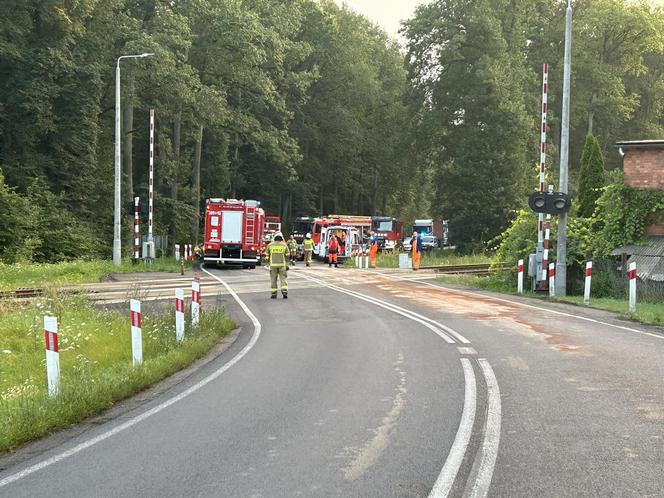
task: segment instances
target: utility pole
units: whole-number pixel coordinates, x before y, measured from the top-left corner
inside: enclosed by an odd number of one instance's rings
[[[564,57],[563,99],[560,163],[560,172],[559,191],[568,194],[568,172],[569,150],[569,127],[571,64],[572,26],[572,11],[571,0],[568,0],[566,12],[566,23]],[[557,243],[557,251],[555,291],[556,296],[566,296],[567,222],[567,211],[559,215]]]
[[[121,59],[132,58],[142,58],[154,55],[153,53],[145,53],[136,55],[125,55],[121,56],[117,59],[116,70],[115,112],[115,167],[114,202],[114,229],[113,252],[113,263],[116,267],[121,265],[121,175],[121,151],[120,147],[121,121],[120,101],[121,103],[120,76],[120,63]]]

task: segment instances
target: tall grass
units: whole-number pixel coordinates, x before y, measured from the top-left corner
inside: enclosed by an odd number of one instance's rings
[[[184,343],[178,344],[175,339],[173,314],[156,311],[152,313],[143,309],[143,346],[144,364],[138,368],[132,368],[131,340],[128,314],[115,311],[98,311],[81,298],[56,298],[44,298],[29,308],[3,312],[0,316],[0,453],[5,452],[23,443],[64,427],[109,408],[117,401],[133,394],[183,368],[205,353],[235,326],[233,322],[219,309],[204,308],[199,328],[187,326]],[[43,327],[43,317],[47,313],[58,317],[61,375],[60,394],[52,400],[47,395]]]
[[[48,284],[57,285],[98,282],[101,277],[113,273],[154,272],[177,272],[181,269],[179,263],[171,258],[160,258],[148,266],[141,262],[134,264],[128,261],[123,262],[121,266],[117,267],[113,265],[112,261],[104,260],[82,260],[50,264],[46,263],[18,263],[10,265],[0,263],[0,290],[11,290],[23,287],[41,287]],[[192,262],[185,262],[185,268],[191,267]]]

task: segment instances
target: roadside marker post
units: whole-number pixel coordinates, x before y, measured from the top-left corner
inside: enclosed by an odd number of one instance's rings
[[[200,275],[197,271],[194,276],[194,280],[192,282],[192,292],[191,315],[191,319],[192,327],[195,327],[199,325],[200,315],[201,302],[200,279]]]
[[[142,327],[141,323],[142,319],[141,310],[141,301],[131,298],[130,303],[131,336],[132,342],[132,350],[133,366],[136,367],[141,365],[143,361],[142,348]]]
[[[589,306],[590,302],[591,281],[592,273],[592,266],[593,264],[591,260],[586,263],[585,276],[584,299],[584,304]]]
[[[48,393],[49,397],[54,397],[59,393],[60,375],[59,350],[58,341],[58,331],[57,318],[52,316],[44,316],[44,323],[45,349],[46,358]]]
[[[633,314],[636,310],[636,291],[637,293],[636,285],[637,279],[636,266],[636,262],[631,262],[629,266],[628,276],[629,280],[629,311]]]
[[[365,253],[364,258],[364,267],[365,269],[369,269],[369,257],[368,253]]]
[[[189,260],[192,261],[194,260],[193,245],[191,244],[189,244]]]
[[[175,313],[176,321],[175,325],[176,329],[176,340],[181,343],[184,339],[185,327],[185,309],[184,294],[183,289],[179,288],[175,290]]]
[[[523,273],[524,267],[524,261],[525,260],[522,259],[518,260],[518,271],[517,292],[519,294],[523,294],[523,285],[524,271]]]
[[[178,244],[174,244],[174,252],[175,260],[178,261],[180,260],[180,245]]]
[[[548,269],[549,283],[549,296],[554,298],[555,294],[555,280],[556,272],[555,263],[549,263]]]

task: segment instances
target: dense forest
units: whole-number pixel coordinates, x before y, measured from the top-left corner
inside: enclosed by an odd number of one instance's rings
[[[285,218],[339,212],[395,215],[408,222],[427,215],[449,218],[453,243],[477,248],[503,231],[538,182],[541,64],[550,63],[549,181],[556,184],[565,3],[557,0],[437,0],[421,5],[403,28],[403,47],[366,18],[329,0],[2,0],[0,12],[0,260],[47,260],[109,254],[112,238],[115,63],[120,55],[153,52],[153,57],[121,61],[123,199],[147,198],[149,109],[156,112],[156,164],[155,230],[173,241],[200,241],[200,212],[207,197],[258,198],[268,212]],[[572,75],[571,186],[576,189],[582,149],[587,133],[596,136],[609,169],[621,166],[612,143],[624,139],[662,138],[664,132],[664,14],[647,4],[617,0],[579,0],[573,3],[575,14]],[[124,240],[129,251],[130,216],[126,216]]]

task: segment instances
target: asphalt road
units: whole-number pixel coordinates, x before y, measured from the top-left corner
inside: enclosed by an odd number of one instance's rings
[[[265,270],[211,270],[209,278],[220,278],[234,292],[224,291],[218,299],[242,326],[237,342],[222,355],[153,400],[0,472],[0,496],[278,496],[663,496],[664,492],[664,336],[658,330],[622,322],[605,313],[484,295],[442,287],[423,274],[317,267],[290,271],[290,299],[269,300]]]

